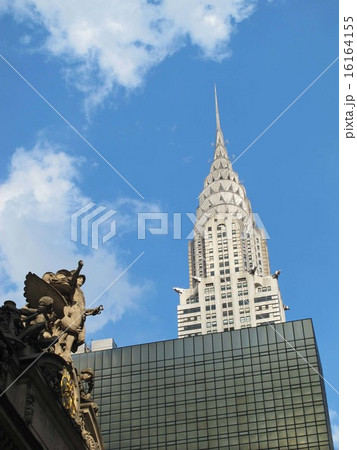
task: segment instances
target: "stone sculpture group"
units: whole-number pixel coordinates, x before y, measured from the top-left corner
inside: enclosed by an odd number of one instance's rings
[[[72,359],[70,354],[76,352],[79,346],[85,342],[85,321],[87,316],[100,314],[103,308],[102,306],[91,309],[85,309],[85,298],[81,286],[85,283],[86,277],[80,274],[84,262],[79,261],[77,269],[71,271],[64,269],[55,272],[46,272],[41,279],[31,272],[26,275],[24,295],[28,302],[26,306],[20,310],[24,323],[30,323],[27,334],[36,334],[40,344],[51,347],[54,352],[70,363]]]
[[[7,300],[0,308],[0,391],[6,392],[9,385],[13,385],[14,374],[10,376],[11,368],[17,371],[16,366],[26,376],[27,369],[33,370],[37,367],[55,396],[73,422],[75,429],[79,430],[87,448],[97,450],[103,448],[99,430],[95,417],[99,408],[90,396],[94,385],[94,371],[86,368],[80,372],[73,365],[72,355],[85,341],[85,317],[99,315],[103,309],[103,305],[87,310],[82,287],[86,279],[81,273],[83,262],[79,261],[76,269],[72,270],[61,269],[56,272],[46,272],[41,278],[35,274],[30,272],[26,275],[24,293],[27,302],[24,307],[18,308],[13,300]],[[25,422],[30,426],[36,409],[26,404],[24,415]],[[37,404],[34,398],[31,404]]]

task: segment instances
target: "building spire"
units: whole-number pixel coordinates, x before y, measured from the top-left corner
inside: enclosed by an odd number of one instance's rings
[[[216,119],[216,123],[217,131],[220,130],[221,130],[220,121],[218,105],[217,92],[216,88],[216,84],[214,84],[215,98],[215,105]]]
[[[224,157],[228,159],[228,156],[227,151],[225,147],[223,134],[220,123],[217,94],[216,84],[214,84],[215,102],[216,124],[216,138],[215,149],[214,160],[215,160],[220,157]]]

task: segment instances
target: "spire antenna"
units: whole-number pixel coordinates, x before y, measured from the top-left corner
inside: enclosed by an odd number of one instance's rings
[[[215,98],[215,106],[216,118],[216,122],[217,130],[219,130],[221,129],[220,122],[219,112],[218,105],[217,92],[216,88],[216,84],[214,84]]]

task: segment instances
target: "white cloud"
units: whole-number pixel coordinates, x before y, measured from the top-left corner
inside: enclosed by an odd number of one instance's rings
[[[29,271],[36,273],[40,276],[47,271],[56,271],[62,268],[74,269],[79,259],[84,259],[85,265],[83,272],[88,277],[84,289],[88,305],[97,298],[137,255],[127,256],[126,261],[119,261],[109,245],[104,246],[97,251],[87,250],[83,258],[83,248],[70,240],[70,215],[90,201],[81,191],[78,186],[81,160],[70,156],[57,147],[45,142],[39,142],[32,150],[27,151],[22,148],[16,150],[12,158],[7,179],[0,186],[0,253],[1,299],[11,298],[19,305],[24,304],[23,291],[25,274]],[[87,319],[88,329],[92,332],[102,327],[110,321],[117,321],[128,308],[135,308],[141,299],[148,294],[152,287],[150,283],[144,280],[132,281],[129,270],[96,304],[104,304],[105,310],[100,316]],[[133,222],[129,211],[157,209],[155,205],[148,203],[141,205],[138,200],[120,199],[114,206],[129,205],[129,210],[119,225],[119,230],[123,224],[126,231],[132,231]]]
[[[227,56],[229,40],[238,23],[250,16],[255,8],[258,0],[157,0],[107,0],[103,2],[92,0],[81,1],[77,0],[0,0],[0,11],[12,12],[17,20],[38,25],[47,31],[41,48],[54,56],[59,57],[67,62],[67,74],[80,90],[85,91],[91,104],[97,104],[117,86],[123,86],[129,89],[142,85],[147,71],[181,48],[189,41],[200,49],[203,56],[218,61]],[[33,41],[28,38],[22,40],[33,45]]]

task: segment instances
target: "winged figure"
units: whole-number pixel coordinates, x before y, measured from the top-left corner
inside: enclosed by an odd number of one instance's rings
[[[87,316],[100,314],[103,309],[102,305],[93,309],[86,309],[85,304],[85,297],[81,288],[86,279],[80,272],[83,266],[83,261],[79,261],[77,269],[69,271],[65,269],[60,270],[55,273],[51,272],[46,272],[41,279],[36,275],[31,272],[26,276],[24,294],[28,302],[28,308],[37,310],[41,305],[41,299],[48,298],[53,300],[52,308],[55,315],[51,332],[53,336],[57,337],[54,351],[61,356],[68,362],[72,362],[71,353],[76,351],[79,346],[84,343],[85,335],[85,321]]]
[[[53,299],[53,309],[56,315],[59,319],[63,318],[64,314],[64,307],[69,304],[66,298],[51,284],[50,284],[39,277],[35,274],[30,272],[26,275],[24,291],[24,297],[26,298],[30,308],[38,309],[40,305],[39,306],[39,301],[43,296],[49,297]]]

